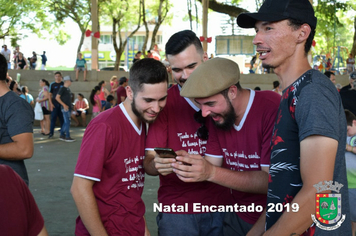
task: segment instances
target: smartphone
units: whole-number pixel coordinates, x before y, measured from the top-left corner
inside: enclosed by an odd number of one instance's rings
[[[166,158],[174,158],[178,155],[172,150],[174,149],[168,148],[154,148],[155,152],[161,156],[159,157]]]

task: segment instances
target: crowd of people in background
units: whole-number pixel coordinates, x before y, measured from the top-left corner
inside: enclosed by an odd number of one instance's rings
[[[32,56],[27,58],[26,58],[22,52],[20,52],[20,47],[16,46],[12,53],[10,49],[8,49],[7,44],[3,45],[0,53],[6,58],[8,66],[8,69],[21,70],[28,69],[32,70],[36,70],[38,63],[37,65],[38,56],[36,52],[34,51],[32,52]],[[46,50],[45,52],[44,50],[42,55],[40,55],[41,59],[41,70],[46,70],[46,65],[47,61]],[[13,66],[10,65],[13,63]]]

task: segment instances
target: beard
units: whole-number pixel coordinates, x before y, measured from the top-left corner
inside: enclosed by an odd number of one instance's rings
[[[275,69],[275,66],[270,65],[266,64],[263,64],[262,62],[262,67],[268,70],[273,69]]]
[[[144,112],[141,112],[136,108],[135,99],[134,97],[133,100],[131,104],[131,108],[134,114],[142,121],[146,123],[150,123],[149,124],[154,122],[155,120],[156,119],[150,120],[148,120],[144,118],[143,113]]]
[[[225,114],[222,115],[223,119],[223,121],[222,123],[218,123],[214,122],[215,126],[218,128],[226,131],[231,130],[235,123],[235,121],[237,117],[236,113],[230,101],[226,99],[227,100],[229,109],[228,110]]]

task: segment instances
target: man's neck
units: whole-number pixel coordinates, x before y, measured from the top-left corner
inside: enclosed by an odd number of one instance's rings
[[[123,105],[126,111],[138,129],[140,129],[142,122],[137,116],[133,113],[131,105],[132,101],[127,98],[126,98],[124,102],[123,101]]]
[[[9,85],[7,85],[5,80],[0,80],[0,96],[4,96],[6,93],[10,91],[9,87],[7,86]]]
[[[251,91],[247,89],[243,89],[240,91],[238,91],[238,93],[236,97],[232,103],[234,109],[237,117],[235,121],[235,125],[239,125],[244,115],[248,105],[250,97],[250,93]]]
[[[288,87],[296,80],[306,72],[311,69],[311,67],[306,57],[304,57],[299,60],[295,60],[294,63],[291,63],[287,65],[284,65],[280,67],[274,69],[275,74],[278,76],[282,84],[282,88],[283,90]]]

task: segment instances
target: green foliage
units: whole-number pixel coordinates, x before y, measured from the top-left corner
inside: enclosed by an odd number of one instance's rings
[[[41,37],[41,30],[45,30],[48,29],[49,23],[47,19],[47,15],[44,6],[41,1],[31,0],[0,0],[0,38],[8,37],[12,38],[12,42],[16,44],[16,41],[21,38],[21,35],[17,32],[21,29],[27,29]]]
[[[353,19],[349,2],[336,2],[332,0],[319,0],[314,4],[315,14],[318,19],[318,21],[315,38],[316,44],[315,50],[317,54],[331,54],[331,56],[335,56],[337,46],[342,46],[350,50],[353,42]],[[345,49],[342,56],[347,57]]]

